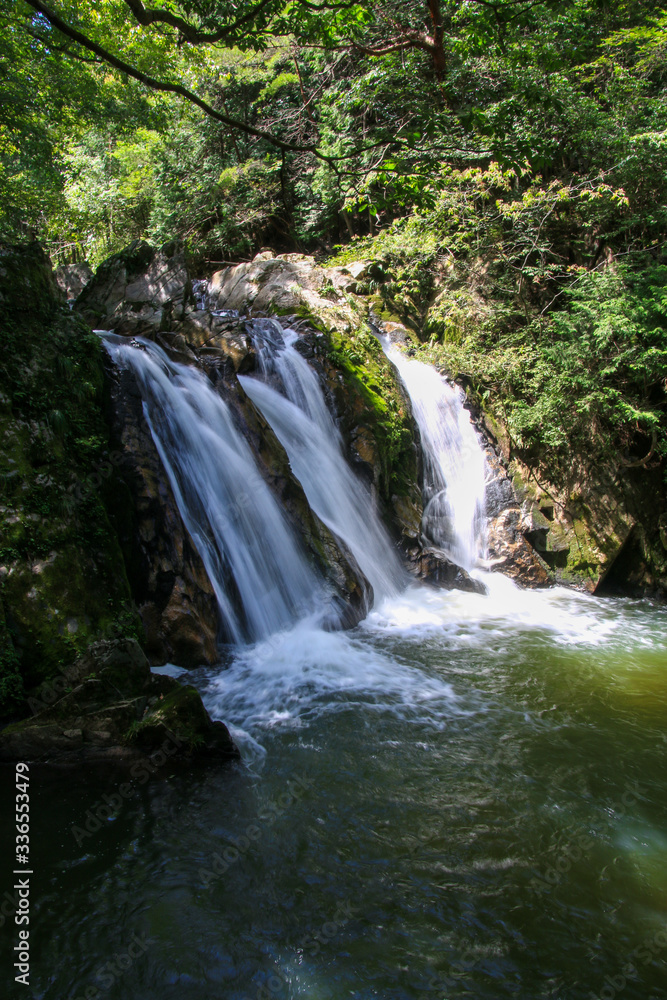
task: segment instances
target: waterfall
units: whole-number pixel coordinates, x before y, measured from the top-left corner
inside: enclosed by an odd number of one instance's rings
[[[446,552],[453,561],[467,570],[474,568],[484,556],[486,463],[483,449],[464,404],[465,397],[460,387],[450,383],[431,366],[409,358],[385,336],[379,336],[380,342],[387,357],[395,366],[411,400],[414,416],[420,431],[424,466],[423,485],[424,510],[421,533],[427,541]]]
[[[306,559],[279,506],[259,472],[249,447],[235,424],[228,407],[203,374],[192,367],[172,362],[160,347],[142,339],[130,343],[114,336],[105,336],[105,346],[117,365],[133,370],[141,390],[145,416],[174,494],[181,516],[205,566],[216,595],[227,638],[236,643],[263,639],[308,613],[323,602],[323,588]]]
[[[376,604],[386,597],[396,594],[404,581],[404,574],[396,552],[376,512],[369,492],[353,473],[345,458],[340,435],[329,412],[316,374],[293,346],[298,336],[293,330],[284,331],[276,320],[255,320],[247,325],[255,343],[264,377],[279,376],[285,396],[264,381],[246,375],[238,378],[247,394],[266,419],[287,452],[291,467],[302,486],[312,509],[327,526],[348,548],[372,587]]]

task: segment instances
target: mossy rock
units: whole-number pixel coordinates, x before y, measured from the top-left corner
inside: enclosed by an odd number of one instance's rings
[[[171,748],[169,755],[211,757],[215,759],[235,759],[239,755],[225,726],[210,719],[196,689],[179,685],[173,678],[152,675],[147,660],[136,640],[121,639],[95,643],[53,683],[46,683],[29,693],[34,716],[5,727],[0,734],[0,760],[73,761],[83,759],[130,760],[137,756],[152,756],[168,743]]]
[[[212,722],[196,689],[177,684],[169,694],[163,695],[158,707],[147,716],[127,736],[142,750],[147,753],[160,746],[167,736],[174,738],[189,750],[204,753],[209,757],[238,758],[239,754],[226,727],[220,722]]]
[[[8,316],[20,316],[29,315],[33,321],[48,321],[65,301],[64,296],[58,285],[49,260],[39,243],[35,242],[25,245],[0,245],[0,312],[5,322]]]
[[[119,494],[117,473],[109,461],[109,431],[104,415],[104,379],[101,342],[66,306],[53,277],[48,259],[37,245],[1,249],[0,256],[0,290],[6,307],[0,317],[0,570],[5,625],[0,656],[0,719],[18,711],[19,686],[15,683],[16,663],[27,688],[57,673],[76,658],[91,641],[123,631],[140,636],[140,621],[132,609],[131,592],[117,533],[109,516],[110,502]]]

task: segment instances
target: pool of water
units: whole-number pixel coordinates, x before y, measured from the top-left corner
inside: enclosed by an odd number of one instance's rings
[[[488,597],[415,588],[377,610],[352,633],[324,633],[308,621],[231,659],[224,669],[194,675],[212,714],[231,725],[243,753],[243,765],[182,768],[167,760],[151,778],[100,768],[83,772],[32,767],[32,972],[30,989],[12,984],[11,994],[61,1000],[76,998],[343,1000],[438,1000],[524,998],[657,1000],[667,997],[667,609],[646,602],[588,597],[560,589],[523,593],[498,576]],[[8,919],[0,930],[3,970],[10,968],[16,929]],[[9,801],[14,770],[2,770],[3,801]],[[11,867],[6,861],[0,894],[12,887]],[[3,843],[9,845],[12,819],[7,810]]]

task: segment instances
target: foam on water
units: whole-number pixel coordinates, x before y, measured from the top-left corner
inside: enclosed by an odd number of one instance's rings
[[[453,691],[447,656],[477,649],[488,663],[506,656],[508,644],[516,644],[520,636],[533,636],[545,649],[604,650],[597,667],[603,671],[606,658],[618,668],[614,653],[627,651],[629,664],[639,642],[667,655],[665,632],[655,620],[655,609],[632,601],[602,599],[560,588],[541,591],[523,590],[497,574],[483,574],[490,593],[485,595],[412,586],[399,595],[385,600],[352,633],[324,632],[313,617],[239,652],[230,668],[211,679],[205,695],[210,712],[239,728],[241,735],[276,726],[295,727],[320,715],[363,705],[365,711],[392,712],[398,720],[443,728],[451,717],[488,710],[488,700],[467,681],[465,698]],[[434,667],[422,654],[426,641],[441,652]]]
[[[655,624],[655,610],[645,603],[621,599],[602,598],[561,587],[542,589],[521,589],[512,580],[497,573],[478,573],[474,575],[485,583],[488,593],[483,595],[456,590],[448,591],[420,586],[411,587],[398,597],[387,601],[372,611],[362,624],[362,630],[371,634],[400,634],[403,638],[421,641],[428,632],[454,641],[464,628],[469,642],[476,634],[480,645],[490,650],[492,636],[498,638],[514,636],[519,632],[547,633],[550,644],[587,647],[602,646],[667,648],[667,636]]]
[[[361,634],[323,631],[313,619],[306,619],[264,641],[240,651],[230,668],[211,679],[206,694],[207,708],[218,716],[247,731],[277,725],[298,725],[300,721],[325,712],[339,711],[361,704],[370,709],[389,711],[403,718],[426,719],[443,719],[456,710],[456,699],[450,683],[378,649]]]

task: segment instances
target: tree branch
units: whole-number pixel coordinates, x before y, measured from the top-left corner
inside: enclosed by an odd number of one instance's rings
[[[53,27],[115,68],[153,90],[178,95],[199,108],[208,116],[224,124],[270,143],[282,150],[296,152],[309,152],[332,165],[332,159],[319,151],[316,146],[311,145],[305,146],[286,143],[275,136],[222,113],[182,85],[157,80],[111,53],[60,18],[58,14],[40,0],[24,0],[27,4],[43,16]]]
[[[261,0],[245,14],[232,23],[214,32],[203,31],[184,19],[167,10],[144,7],[142,0],[124,0],[138,22],[144,26],[149,26],[155,23],[164,23],[178,30],[185,40],[191,44],[213,44],[231,36],[242,26],[252,21],[261,12],[272,4],[276,0]]]

